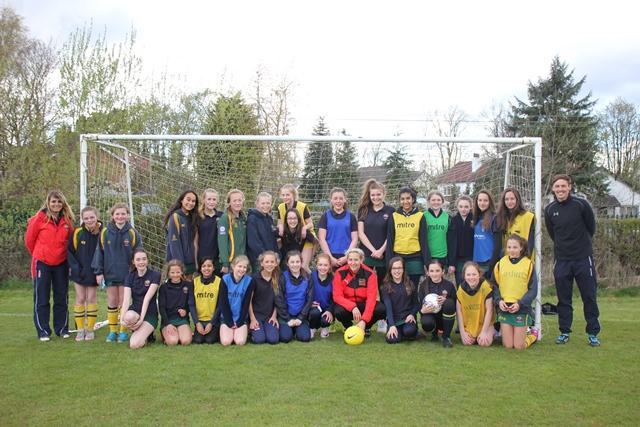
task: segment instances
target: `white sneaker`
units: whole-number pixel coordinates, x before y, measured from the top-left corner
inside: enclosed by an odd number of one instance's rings
[[[95,336],[95,333],[92,331],[87,331],[84,336],[84,340],[89,341],[94,340]]]
[[[329,336],[329,328],[327,327],[325,327],[320,329],[320,337],[323,338],[328,338]]]
[[[39,337],[39,339],[41,342],[46,342],[50,341],[50,337],[48,336],[43,336]]]
[[[378,326],[377,331],[380,333],[387,333],[387,322],[384,320],[379,320],[378,322]]]
[[[63,333],[61,336],[61,338],[66,339],[70,338],[70,334],[68,333]]]
[[[313,339],[315,335],[316,331],[316,329],[312,329],[314,328],[310,329],[310,333],[311,339]]]
[[[75,341],[84,341],[85,339],[85,329],[79,329],[77,333],[75,339]]]

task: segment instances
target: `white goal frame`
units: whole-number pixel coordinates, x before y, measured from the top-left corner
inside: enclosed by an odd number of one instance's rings
[[[351,136],[303,136],[243,135],[172,135],[80,134],[80,209],[84,208],[87,204],[87,167],[88,141],[100,141],[104,144],[113,146],[124,150],[124,158],[120,160],[124,163],[127,176],[128,202],[132,214],[130,222],[134,223],[128,155],[129,151],[126,147],[114,143],[114,141],[229,141],[294,142],[362,142],[419,143],[432,144],[439,143],[520,145],[502,153],[508,166],[510,152],[527,145],[534,145],[534,212],[536,217],[535,226],[535,245],[537,249],[535,259],[535,269],[537,285],[537,290],[535,314],[535,325],[542,339],[541,311],[542,241],[542,138],[536,137],[506,138],[423,137],[380,137],[376,138]],[[505,173],[505,185],[509,184]]]

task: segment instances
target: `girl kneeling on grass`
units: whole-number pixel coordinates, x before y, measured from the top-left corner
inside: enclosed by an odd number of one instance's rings
[[[420,307],[422,329],[427,333],[431,332],[432,336],[431,340],[435,342],[439,341],[439,332],[442,331],[442,343],[445,348],[449,348],[453,346],[450,336],[454,324],[456,313],[456,288],[452,283],[444,278],[444,265],[437,259],[432,259],[427,265],[428,277],[419,284],[418,297],[417,301]],[[432,293],[438,295],[437,301],[441,308],[436,314],[434,310],[432,306],[423,304],[425,296]],[[462,274],[462,267],[459,272]]]
[[[386,310],[388,329],[386,335],[386,342],[392,344],[398,343],[404,340],[413,340],[417,335],[415,294],[411,281],[406,273],[404,265],[404,261],[401,257],[397,256],[390,259],[389,267],[381,289],[381,299],[383,300]]]
[[[457,292],[457,316],[460,329],[461,340],[464,345],[470,345],[477,344],[484,347],[488,347],[492,344],[494,330],[493,326],[494,316],[492,295],[493,293],[491,285],[483,278],[480,267],[474,262],[466,262],[463,268],[463,281],[460,285]]]
[[[280,341],[286,343],[292,341],[294,334],[298,341],[307,342],[311,341],[311,334],[308,320],[308,316],[313,300],[313,287],[306,272],[302,268],[302,256],[300,252],[296,251],[292,251],[287,254],[286,263],[288,268],[280,278],[278,289],[275,299],[279,322]]]
[[[311,337],[313,338],[316,329],[320,329],[320,338],[327,338],[329,335],[329,328],[334,320],[333,311],[334,313],[333,290],[333,275],[331,272],[331,263],[329,255],[322,253],[317,256],[316,263],[316,270],[311,273],[311,281],[313,285],[313,301],[312,306],[309,312],[309,323],[311,330]]]
[[[500,324],[503,347],[508,348],[525,349],[534,343],[537,339],[537,331],[533,329],[531,334],[527,334],[527,328],[532,322],[532,304],[537,292],[533,263],[526,255],[527,251],[527,242],[520,236],[513,234],[507,239],[506,250],[507,254],[495,265],[493,277],[494,283],[494,298],[497,308],[497,320]]]
[[[191,282],[185,280],[185,267],[181,260],[173,259],[168,262],[163,273],[164,281],[158,292],[158,306],[161,317],[161,332],[165,344],[171,346],[179,344],[184,345],[189,345],[192,340],[192,332],[190,327],[188,314],[189,302],[189,296],[193,291]]]
[[[237,345],[242,345],[246,344],[248,333],[248,312],[251,299],[255,287],[255,283],[251,276],[247,273],[249,269],[249,258],[245,255],[238,255],[230,262],[231,272],[224,275],[220,288],[219,300],[220,312],[220,343],[224,346],[228,346],[234,343]]]
[[[212,344],[219,340],[219,330],[215,320],[215,315],[219,295],[221,280],[218,276],[214,275],[214,265],[212,257],[204,257],[199,260],[200,274],[194,278],[193,286],[190,293],[189,306],[192,320],[195,326],[193,338],[193,342],[197,344]]]
[[[251,339],[254,344],[262,344],[266,342],[270,344],[277,344],[279,341],[279,326],[277,316],[277,311],[275,305],[275,294],[278,290],[279,280],[281,276],[279,266],[279,256],[273,251],[265,251],[258,258],[260,265],[260,270],[254,277],[255,287],[249,308]]]
[[[144,249],[138,247],[133,254],[133,271],[128,274],[124,280],[124,295],[122,309],[123,315],[121,320],[122,326],[133,331],[129,341],[130,348],[135,349],[141,348],[147,343],[147,338],[153,334],[158,322],[158,311],[156,299],[156,294],[161,278],[160,273],[149,268],[148,255]]]

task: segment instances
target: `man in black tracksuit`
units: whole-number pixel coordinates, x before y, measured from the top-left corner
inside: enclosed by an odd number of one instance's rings
[[[599,311],[596,299],[597,284],[595,266],[593,260],[592,241],[596,226],[593,212],[589,204],[583,199],[571,196],[571,189],[572,179],[567,175],[557,175],[553,177],[552,191],[556,199],[546,207],[544,213],[546,228],[554,244],[555,263],[554,276],[558,300],[558,310],[560,334],[556,340],[556,344],[565,344],[569,339],[573,317],[572,297],[573,285],[573,279],[577,283],[583,303],[586,328],[590,345],[595,346],[601,345],[597,336],[600,330],[599,318]]]

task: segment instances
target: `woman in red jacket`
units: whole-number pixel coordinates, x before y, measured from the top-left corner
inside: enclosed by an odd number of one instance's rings
[[[370,327],[377,321],[384,318],[386,313],[384,305],[377,300],[378,288],[376,273],[369,267],[364,264],[364,252],[358,248],[353,248],[346,251],[347,264],[337,269],[334,275],[333,284],[333,296],[335,307],[335,318],[342,323],[345,328],[350,327],[355,320],[357,326],[364,330],[366,336],[370,336]]]
[[[25,237],[25,244],[32,256],[32,264],[31,268],[34,288],[34,322],[40,341],[49,341],[52,332],[49,325],[50,309],[50,295],[53,288],[53,310],[54,332],[62,338],[68,338],[68,282],[69,268],[67,262],[67,242],[73,231],[74,215],[64,196],[60,191],[53,190],[48,193],[43,207],[28,222]]]

